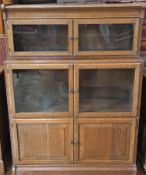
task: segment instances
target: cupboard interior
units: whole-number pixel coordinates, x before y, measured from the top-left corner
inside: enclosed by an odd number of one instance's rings
[[[36,24],[22,24],[24,25],[18,24],[13,24],[12,27],[14,50],[16,52],[39,52],[44,51],[42,52],[49,51],[67,51],[68,49],[69,42],[68,42],[70,38],[69,37],[68,25],[66,24],[46,24],[48,25],[40,24],[42,25]],[[124,24],[78,24],[78,36],[77,36],[79,47],[79,51],[125,51],[132,50],[133,48],[134,36],[134,24],[126,24],[122,23]],[[76,37],[72,37],[74,41]]]
[[[134,25],[132,24],[79,24],[79,51],[87,51],[85,50],[92,51],[100,51],[105,50],[109,51],[114,50],[132,50],[133,48],[133,41],[134,29]]]
[[[124,112],[128,112],[132,111],[133,97],[134,75],[134,69],[83,69],[79,70],[79,108],[80,112],[120,112],[120,111]]]
[[[57,25],[51,24],[49,25],[13,25],[13,30],[14,46],[14,50],[18,52],[19,51],[43,51],[58,51],[56,50],[63,51],[67,51],[68,49],[68,26],[64,24],[59,24]]]
[[[79,69],[79,80],[78,84],[79,88],[79,113],[86,112],[131,112],[133,105],[133,97],[134,83],[135,69],[119,69],[121,68],[113,69]],[[68,69],[59,69],[55,70],[51,69],[47,70],[43,69],[27,70],[21,70],[15,69],[12,74],[13,80],[13,84],[15,104],[16,112],[67,112],[69,107],[69,81],[73,81],[69,77]]]

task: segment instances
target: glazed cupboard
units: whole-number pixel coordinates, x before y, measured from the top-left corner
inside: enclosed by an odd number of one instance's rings
[[[114,18],[94,19],[60,19],[52,20],[54,19],[31,20],[12,20],[7,23],[8,28],[9,48],[9,54],[12,56],[33,56],[31,55],[37,56],[38,54],[43,56],[49,55],[56,56],[69,56],[76,55],[74,56],[95,55],[125,55],[123,54],[135,55],[137,52],[139,37],[138,39],[139,27],[139,19],[133,19],[129,18],[123,19],[122,18],[116,19]]]
[[[23,11],[21,11],[21,5],[15,5],[13,10],[10,5],[7,8],[7,13],[9,20],[6,21],[6,25],[8,44],[8,52],[10,56],[69,56],[86,56],[109,55],[128,55],[137,56],[139,49],[139,44],[142,21],[140,18],[144,14],[138,10],[134,11],[130,5],[126,7],[129,11],[126,12],[123,7],[119,8],[116,4],[114,11],[111,4],[109,10],[108,5],[103,5],[103,7],[99,8],[94,7],[94,5],[83,5],[83,9],[81,5],[68,6],[67,8],[63,5],[54,6],[52,5],[43,5],[40,9],[34,8],[28,5],[25,5]],[[27,15],[27,10],[30,12]]]
[[[36,174],[41,175],[86,175],[90,174],[95,175],[111,175],[115,174],[122,175],[136,175],[136,155],[138,126],[143,63],[139,57],[139,52],[141,33],[141,26],[144,12],[141,6],[132,4],[119,4],[115,5],[97,4],[77,5],[13,5],[5,6],[4,12],[5,16],[5,28],[7,36],[7,43],[8,57],[5,63],[5,74],[7,90],[7,96],[13,156],[13,175],[32,175]]]
[[[36,117],[51,116],[72,117],[73,115],[78,116],[86,116],[90,115],[96,117],[107,114],[113,116],[136,116],[137,113],[140,85],[139,79],[141,78],[141,61],[132,62],[122,61],[108,61],[108,65],[105,61],[94,61],[94,64],[86,63],[75,63],[77,64],[59,62],[52,64],[53,61],[37,64],[39,63],[25,63],[21,65],[21,61],[19,64],[8,64],[6,67],[6,72],[8,81],[9,93],[9,101],[11,101],[10,115],[20,117],[33,117],[34,114]]]

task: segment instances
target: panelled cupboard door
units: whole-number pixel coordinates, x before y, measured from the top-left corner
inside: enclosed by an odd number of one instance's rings
[[[72,55],[72,22],[71,20],[63,19],[45,19],[41,20],[35,19],[31,19],[27,20],[9,20],[6,25],[7,29],[8,45],[9,55],[12,56],[39,56],[39,55],[43,56],[47,56],[51,55],[58,56]]]
[[[74,49],[75,55],[106,55],[136,55],[138,50],[139,34],[139,29],[140,25],[138,17],[134,19],[132,18],[123,19],[125,18],[112,19],[108,18],[109,19],[83,19],[75,20],[74,29],[75,41],[74,45]]]
[[[135,140],[135,136],[136,120],[134,119],[111,119],[105,118],[107,119],[80,119],[76,120],[75,125],[75,138],[76,142],[75,147],[75,162],[78,163],[132,163],[133,161],[134,148]]]
[[[73,115],[73,92],[72,94],[73,86],[73,66],[68,64],[22,64],[24,65],[18,64],[11,64],[6,67],[5,71],[7,87],[7,91],[9,106],[9,115],[19,117],[45,117],[51,116],[49,117],[58,116],[67,117]]]
[[[35,164],[40,163],[38,164],[53,163],[72,163],[73,161],[73,146],[72,142],[73,138],[73,123],[72,119],[20,119],[16,119],[18,120],[13,120],[13,126],[14,124],[13,131],[13,142],[15,150],[15,160],[17,164],[21,163],[22,164]]]
[[[74,108],[76,116],[88,116],[86,117],[93,116],[104,116],[107,114],[112,117],[115,116],[123,116],[127,117],[136,116],[138,111],[139,105],[138,107],[139,101],[139,94],[141,83],[141,63],[107,63],[109,64],[103,63],[93,64],[76,64],[74,72],[74,86],[75,90],[74,97]]]

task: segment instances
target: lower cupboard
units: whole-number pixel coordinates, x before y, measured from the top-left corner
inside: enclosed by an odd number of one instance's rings
[[[122,164],[130,164],[134,163],[134,158],[136,135],[137,130],[136,127],[136,119],[130,118],[123,119],[115,118],[77,118],[67,117],[69,118],[57,119],[11,119],[13,138],[12,136],[13,142],[14,160],[17,165],[48,165],[61,164],[64,166],[69,164],[73,166],[78,165],[78,166],[86,164],[90,165],[99,164],[111,164],[115,165]],[[25,172],[25,169],[23,175],[29,175],[32,170]],[[48,175],[57,175],[62,173],[51,173],[52,169]],[[93,167],[93,175],[98,171],[100,171]],[[36,174],[42,174],[38,171]],[[73,174],[71,173],[67,173],[68,175]],[[78,173],[82,175],[82,172]]]

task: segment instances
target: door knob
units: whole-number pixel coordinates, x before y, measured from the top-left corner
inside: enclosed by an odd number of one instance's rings
[[[73,93],[79,93],[79,90],[77,89],[73,91],[75,92]]]
[[[74,40],[78,40],[80,38],[78,37],[74,37]]]
[[[73,92],[74,94],[74,90],[72,89],[68,92],[72,94]]]
[[[79,144],[79,141],[78,140],[74,140],[74,144]]]
[[[77,140],[72,140],[71,139],[70,144],[79,144],[79,141]]]
[[[74,37],[69,37],[70,40],[74,40]]]

